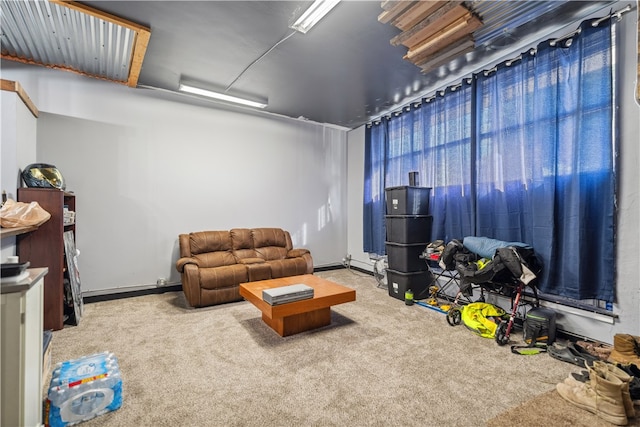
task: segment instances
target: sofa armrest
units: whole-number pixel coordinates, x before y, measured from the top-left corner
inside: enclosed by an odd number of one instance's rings
[[[182,257],[177,260],[176,264],[176,268],[178,272],[183,273],[186,264],[193,264],[198,267],[200,267],[200,263],[199,262],[196,258],[190,257]]]
[[[241,264],[247,265],[256,264],[265,263],[265,260],[261,258],[244,258],[242,259],[238,259],[238,263]]]
[[[302,248],[297,248],[299,249],[293,249],[287,252],[287,258],[294,258],[301,257],[306,254],[310,254],[310,251],[306,249]]]
[[[189,263],[185,263],[181,272],[182,284],[182,289],[189,304],[193,307],[200,307],[201,305],[200,281],[198,272],[199,268],[195,264]]]
[[[306,268],[304,274],[312,274],[314,269],[313,264],[313,259],[309,250],[302,248],[293,249],[288,251],[286,259],[297,259],[301,258],[304,262],[306,264]]]

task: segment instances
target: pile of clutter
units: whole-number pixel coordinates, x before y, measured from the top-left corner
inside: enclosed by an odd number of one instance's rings
[[[564,347],[555,344],[549,348],[549,354],[553,357],[586,368],[582,371],[573,373],[561,383],[557,384],[556,389],[562,398],[576,406],[595,414],[604,420],[616,425],[627,425],[630,419],[635,419],[634,401],[640,401],[640,337],[627,334],[615,334],[613,348],[603,345],[597,345],[580,342],[581,345],[570,344]]]
[[[63,224],[66,225],[70,225],[75,223],[75,211],[73,211],[69,210],[68,206],[66,204],[63,209]]]
[[[438,262],[444,250],[445,246],[443,240],[436,240],[429,243],[425,248],[423,252],[420,257],[428,261]]]

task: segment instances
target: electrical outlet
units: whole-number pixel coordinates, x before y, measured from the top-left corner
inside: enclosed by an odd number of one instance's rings
[[[347,254],[342,260],[343,265],[348,268],[350,268],[351,260],[351,255],[349,254]]]
[[[167,280],[164,278],[158,278],[157,281],[157,286],[159,287],[166,286],[167,284]]]

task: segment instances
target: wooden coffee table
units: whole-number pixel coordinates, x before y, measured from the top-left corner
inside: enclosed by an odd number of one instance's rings
[[[356,297],[355,290],[310,274],[240,284],[240,295],[257,307],[262,313],[262,320],[281,336],[287,336],[328,325],[331,323],[330,307],[338,304],[355,301]],[[314,298],[272,306],[262,299],[262,290],[294,284],[304,284],[314,289]]]

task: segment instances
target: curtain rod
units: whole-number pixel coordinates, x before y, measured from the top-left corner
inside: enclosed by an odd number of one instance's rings
[[[590,26],[596,27],[606,20],[615,17],[619,21],[624,13],[631,11],[632,7],[628,4],[626,7],[616,12],[612,12],[592,22]],[[553,47],[559,42],[569,39],[581,33],[581,27],[575,30],[552,40],[549,44]],[[521,54],[513,58],[503,61],[507,67],[511,66],[514,63],[522,59],[522,54]],[[497,66],[495,66],[490,69],[482,71],[485,76],[497,70]],[[535,55],[537,52],[537,47],[533,47],[528,50],[529,55]]]
[[[367,122],[366,126],[369,127],[373,124],[378,124],[383,117],[391,118],[393,116],[399,116],[406,107],[408,112],[412,107],[417,108],[424,102],[430,102],[436,98],[438,94],[444,95],[447,87],[454,91],[461,87],[463,83],[458,83],[434,91],[430,96],[423,95],[413,100],[396,110],[381,115]],[[613,17],[617,18],[617,21],[621,20],[622,15],[634,9],[629,3],[626,7],[618,11],[610,13],[592,22],[591,26],[596,27],[604,21]],[[557,38],[550,42],[551,46],[555,46],[557,42],[573,37],[581,32],[580,28]],[[497,65],[489,69],[473,72],[472,76],[460,79],[463,81],[471,82],[475,74],[482,73],[486,76],[491,73],[497,70]],[[522,53],[516,57],[503,61],[508,67],[522,58]],[[528,50],[529,55],[534,55],[538,52],[536,47],[533,47]]]
[[[618,21],[620,20],[623,14],[632,11],[632,7],[629,3],[626,7],[617,12],[612,12],[607,16],[605,16],[593,22],[592,25],[593,27],[597,27],[601,22],[612,17],[616,17]]]

